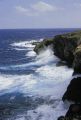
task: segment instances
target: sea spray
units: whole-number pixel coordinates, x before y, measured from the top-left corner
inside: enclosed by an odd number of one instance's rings
[[[68,106],[64,103],[63,103],[61,99],[63,95],[66,90],[69,83],[71,79],[73,71],[72,69],[65,66],[61,66],[57,67],[56,64],[61,60],[54,56],[53,51],[49,48],[42,52],[37,56],[37,55],[34,56],[33,47],[30,47],[31,45],[30,46],[29,44],[30,49],[29,53],[26,54],[26,56],[33,57],[34,57],[34,59],[34,60],[28,63],[19,65],[16,65],[5,67],[6,70],[11,69],[9,70],[22,69],[27,69],[27,67],[32,67],[33,69],[35,65],[36,66],[34,70],[34,73],[32,73],[28,75],[5,75],[1,74],[0,81],[2,87],[0,89],[0,95],[2,95],[6,93],[15,93],[15,91],[19,93],[22,93],[27,99],[27,96],[33,96],[32,99],[33,100],[34,98],[33,104],[36,104],[37,107],[33,108],[33,111],[32,109],[32,105],[31,108],[30,106],[31,110],[26,110],[28,111],[24,114],[18,115],[16,119],[18,120],[22,119],[23,120],[26,118],[30,120],[51,120],[57,120],[58,117],[65,114],[68,108]],[[19,47],[20,46],[24,46],[25,44],[26,43],[22,44],[18,44],[18,49]],[[11,98],[13,97],[14,101],[16,98],[16,94],[15,97],[13,95]],[[41,98],[45,101],[43,102],[42,100],[42,103],[40,102]],[[49,98],[49,101],[55,101],[53,102],[46,102]],[[33,54],[32,56],[31,55],[29,56],[30,51]],[[25,49],[28,49],[28,45],[27,46],[26,44]],[[39,100],[38,105],[37,102],[36,102],[39,97]],[[7,82],[8,80],[8,84]]]

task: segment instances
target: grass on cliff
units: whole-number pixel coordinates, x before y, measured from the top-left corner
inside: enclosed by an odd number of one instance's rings
[[[81,30],[78,31],[65,34],[61,35],[65,37],[74,38],[72,37],[79,39],[81,38]]]

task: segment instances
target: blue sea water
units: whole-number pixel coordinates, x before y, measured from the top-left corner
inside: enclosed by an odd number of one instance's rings
[[[62,103],[61,98],[67,87],[71,79],[73,71],[72,69],[67,67],[68,66],[62,66],[56,67],[56,63],[61,60],[59,59],[55,56],[54,56],[52,51],[50,48],[43,52],[39,55],[37,56],[35,52],[33,50],[35,46],[31,43],[43,40],[45,38],[51,38],[58,34],[68,33],[69,32],[75,31],[78,29],[8,29],[2,30],[0,30],[0,120],[56,120],[58,116],[63,115],[64,115],[68,108]]]

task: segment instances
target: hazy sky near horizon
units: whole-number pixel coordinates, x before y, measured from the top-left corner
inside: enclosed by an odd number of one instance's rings
[[[81,0],[0,0],[0,29],[11,28],[72,28],[81,27]]]

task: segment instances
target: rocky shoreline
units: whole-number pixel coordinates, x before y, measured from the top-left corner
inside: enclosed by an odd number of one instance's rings
[[[62,61],[66,61],[68,66],[72,67],[74,70],[73,76],[74,75],[76,75],[76,77],[72,79],[65,93],[62,98],[63,101],[70,101],[74,103],[71,105],[70,105],[69,109],[66,114],[65,116],[62,116],[57,119],[60,120],[81,120],[81,75],[80,77],[81,71],[81,31],[76,31],[78,32],[74,32],[61,35],[56,35],[54,38],[50,39],[43,40],[42,42],[38,43],[36,43],[36,45],[34,49],[34,51],[38,54],[42,51],[46,49],[46,48],[50,46],[53,50],[55,55],[61,59]]]

